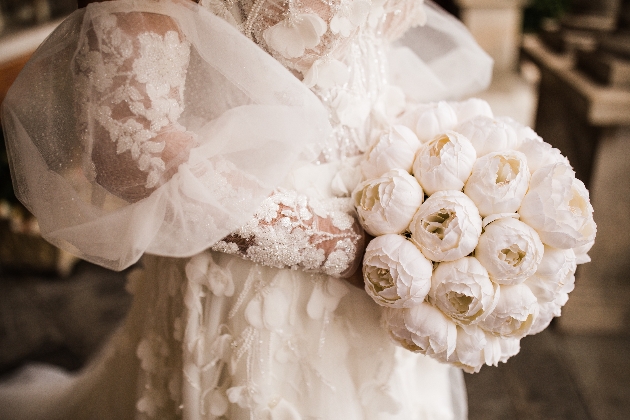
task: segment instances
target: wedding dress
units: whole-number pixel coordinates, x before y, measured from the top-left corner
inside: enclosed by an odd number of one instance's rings
[[[432,6],[412,0],[263,1],[202,1],[201,6],[187,1],[126,0],[93,4],[72,14],[39,49],[16,82],[2,108],[16,194],[38,218],[45,239],[88,260],[113,269],[122,269],[140,260],[127,285],[135,300],[126,320],[97,357],[81,372],[72,376],[49,367],[31,366],[0,387],[2,418],[55,419],[465,419],[466,397],[461,371],[395,346],[380,324],[380,309],[363,291],[339,279],[355,269],[363,238],[353,218],[349,193],[356,180],[356,163],[381,131],[386,130],[408,102],[455,98],[482,88],[488,81],[491,63],[459,25]]]

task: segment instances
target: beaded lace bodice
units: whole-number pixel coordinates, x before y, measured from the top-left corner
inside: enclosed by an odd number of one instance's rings
[[[385,55],[386,44],[402,35],[410,27],[423,23],[425,18],[423,1],[399,0],[303,0],[202,0],[201,4],[233,24],[285,66],[295,72],[320,98],[329,111],[330,120],[333,126],[333,133],[327,142],[320,157],[321,162],[333,161],[360,154],[368,148],[370,136],[387,118],[397,114],[404,104],[404,97],[401,92],[387,84],[387,63]]]

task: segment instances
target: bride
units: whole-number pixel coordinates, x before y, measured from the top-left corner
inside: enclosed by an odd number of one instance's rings
[[[395,346],[379,323],[380,309],[356,284],[365,238],[353,215],[349,194],[356,183],[356,163],[377,137],[388,134],[394,118],[413,102],[453,98],[484,87],[492,65],[459,24],[432,5],[418,0],[219,0],[120,0],[91,4],[70,16],[40,47],[13,86],[4,103],[2,116],[17,194],[38,219],[43,236],[52,243],[90,261],[119,271],[139,261],[127,284],[135,299],[127,319],[95,360],[75,377],[47,367],[30,367],[0,387],[3,418],[54,419],[461,419],[466,418],[466,397],[461,371]]]

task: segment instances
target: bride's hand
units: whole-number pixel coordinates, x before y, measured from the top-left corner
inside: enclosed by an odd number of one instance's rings
[[[334,277],[345,278],[355,285],[360,286],[360,268],[365,248],[365,233],[356,219],[347,213],[335,202],[318,204],[315,210],[306,197],[293,191],[278,190],[265,200],[260,206],[253,220],[214,245],[212,250],[233,254],[263,265],[279,268],[291,268],[323,273]]]

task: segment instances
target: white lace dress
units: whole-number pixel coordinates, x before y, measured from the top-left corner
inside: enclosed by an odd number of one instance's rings
[[[21,80],[2,111],[9,135],[30,139],[9,147],[19,195],[39,218],[44,236],[54,243],[110,268],[124,268],[146,253],[128,281],[135,300],[126,321],[95,360],[75,377],[33,367],[0,389],[0,399],[9,418],[112,419],[465,419],[466,397],[461,371],[395,346],[380,324],[380,308],[361,290],[338,278],[354,270],[363,239],[354,219],[348,194],[356,180],[355,164],[377,134],[388,127],[405,105],[405,93],[388,83],[388,43],[426,18],[423,2],[411,0],[345,0],[328,2],[206,1],[200,6],[181,1],[127,1],[93,4],[72,16],[36,55],[29,71],[49,69],[59,81],[42,107],[45,117],[16,99]],[[61,135],[52,120],[67,128],[61,146],[51,145]],[[45,124],[49,134],[40,136],[32,125]],[[65,71],[73,74],[71,82],[62,82]],[[67,116],[70,103],[76,118]]]

